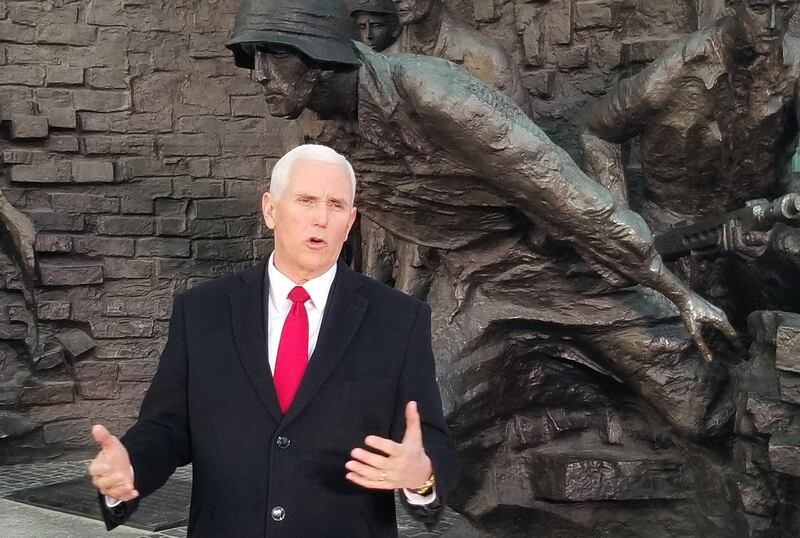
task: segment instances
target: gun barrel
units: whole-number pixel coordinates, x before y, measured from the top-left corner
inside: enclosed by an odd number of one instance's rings
[[[800,221],[800,193],[789,193],[770,202],[765,199],[751,200],[745,207],[729,213],[712,217],[690,224],[680,224],[663,233],[656,234],[654,241],[655,249],[666,259],[671,259],[697,251],[707,251],[720,245],[725,225],[735,226],[744,233],[755,230],[766,231],[779,222],[792,223],[796,226]]]
[[[800,219],[800,194],[796,193],[786,195],[782,198],[784,201],[784,216],[789,219],[794,220]]]
[[[762,217],[764,223],[770,225],[775,222],[792,221],[800,220],[800,193],[791,193],[781,196],[770,203]]]

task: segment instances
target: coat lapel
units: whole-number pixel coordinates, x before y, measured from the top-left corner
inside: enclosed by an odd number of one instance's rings
[[[266,346],[265,291],[268,287],[266,272],[267,257],[260,264],[242,273],[241,277],[245,284],[230,295],[233,330],[239,358],[249,378],[265,407],[277,422],[281,421],[282,417],[269,365]]]
[[[331,373],[343,355],[360,325],[367,307],[368,301],[356,291],[359,283],[354,272],[343,263],[339,263],[337,274],[330,293],[315,349],[294,399],[284,419],[287,424],[297,416],[313,397]]]

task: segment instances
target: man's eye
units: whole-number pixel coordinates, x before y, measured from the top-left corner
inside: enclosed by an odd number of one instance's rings
[[[373,23],[372,26],[373,28],[380,29],[385,27],[385,24],[381,23]]]

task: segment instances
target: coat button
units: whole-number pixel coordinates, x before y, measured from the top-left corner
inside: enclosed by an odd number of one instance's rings
[[[276,443],[277,447],[281,449],[285,449],[289,447],[291,443],[290,439],[284,436],[279,436],[276,441]]]
[[[275,506],[271,511],[271,516],[274,521],[281,521],[285,518],[286,512],[284,508],[280,506]]]

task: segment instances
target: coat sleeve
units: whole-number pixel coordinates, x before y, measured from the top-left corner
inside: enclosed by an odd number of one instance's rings
[[[100,496],[101,509],[106,525],[110,529],[125,522],[135,510],[139,501],[162,486],[177,467],[188,464],[191,460],[191,440],[188,415],[187,382],[187,359],[184,297],[180,294],[174,301],[167,343],[162,353],[157,371],[143,401],[137,421],[120,440],[128,451],[134,471],[134,485],[141,495],[134,501],[123,503],[113,508],[107,507],[102,496]]]
[[[411,516],[430,526],[436,523],[440,518],[450,493],[454,490],[458,474],[458,458],[443,415],[441,399],[436,379],[434,359],[431,342],[431,310],[427,304],[421,303],[413,325],[406,351],[395,407],[391,437],[398,442],[402,439],[405,428],[405,406],[410,401],[417,401],[420,415],[425,452],[431,460],[436,481],[436,500],[430,505],[410,505],[404,495],[399,495],[402,503]]]

